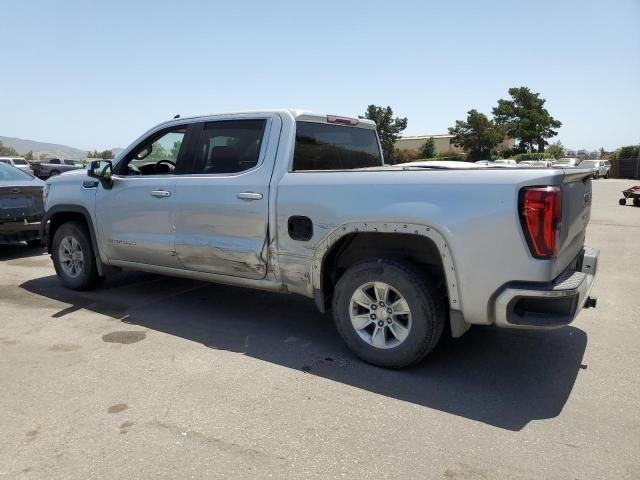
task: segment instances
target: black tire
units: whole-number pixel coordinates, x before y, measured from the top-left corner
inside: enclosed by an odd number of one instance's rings
[[[99,279],[97,269],[95,255],[92,246],[90,236],[86,228],[81,222],[71,221],[63,224],[56,230],[53,237],[51,254],[55,270],[59,279],[64,286],[73,290],[86,290],[94,288]],[[83,256],[83,263],[79,274],[75,277],[68,275],[62,266],[59,255],[60,244],[65,237],[73,237],[80,245]]]
[[[43,246],[43,244],[42,240],[38,238],[38,239],[27,240],[26,243],[28,247],[33,248],[39,248]]]
[[[636,207],[640,207],[640,198],[633,198],[633,205]]]
[[[442,334],[446,319],[444,298],[427,275],[409,264],[402,261],[380,259],[362,262],[351,267],[342,275],[336,285],[333,300],[333,316],[336,327],[340,335],[349,348],[359,357],[368,363],[387,368],[402,368],[419,362],[436,346]],[[352,325],[350,314],[352,296],[359,287],[374,280],[386,283],[402,294],[409,306],[411,313],[411,327],[407,336],[402,343],[394,347],[385,349],[375,347],[363,339]]]
[[[619,205],[625,206],[626,204],[626,198],[623,198],[619,199]]]
[[[608,172],[604,175],[604,179],[608,179],[609,177],[609,172]]]
[[[60,174],[61,173],[57,170],[54,170],[50,172],[50,177],[56,176]]]

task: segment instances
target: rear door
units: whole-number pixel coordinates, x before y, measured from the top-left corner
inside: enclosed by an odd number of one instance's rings
[[[186,269],[197,271],[254,279],[264,278],[267,272],[267,251],[269,200],[269,188],[281,126],[281,118],[274,114],[225,117],[199,124],[199,132],[193,135],[189,151],[195,161],[192,173],[178,178],[176,185],[175,222],[175,248],[178,257]]]
[[[18,169],[3,162],[0,166],[0,223],[18,221],[25,221],[30,222],[39,221],[44,213],[43,198],[43,185],[41,181]]]

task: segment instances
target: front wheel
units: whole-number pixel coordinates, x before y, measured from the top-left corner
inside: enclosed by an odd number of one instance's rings
[[[408,263],[381,259],[362,262],[348,269],[339,280],[335,289],[333,301],[333,315],[338,332],[349,348],[358,356],[368,362],[382,367],[401,368],[417,363],[433,350],[442,335],[446,316],[442,295],[428,277]]]
[[[623,205],[622,206],[626,205],[626,198],[622,198],[620,199],[619,200],[619,205]]]
[[[57,275],[64,286],[74,290],[85,290],[93,288],[99,280],[95,257],[89,236],[85,227],[81,223],[72,221],[63,224],[55,231],[52,244],[52,259]]]

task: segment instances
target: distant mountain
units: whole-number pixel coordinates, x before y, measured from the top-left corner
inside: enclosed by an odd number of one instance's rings
[[[49,157],[67,159],[82,159],[86,157],[87,151],[63,145],[16,138],[10,137],[0,136],[0,140],[4,145],[12,147],[22,155],[31,150],[36,158],[41,154],[45,154]],[[115,156],[123,150],[122,148],[113,148],[112,151]]]
[[[48,143],[9,137],[0,136],[0,140],[4,145],[12,147],[21,154],[31,151],[33,151],[35,157],[43,153],[50,157],[56,157],[66,159],[80,159],[86,157],[86,151],[67,146],[58,144]]]

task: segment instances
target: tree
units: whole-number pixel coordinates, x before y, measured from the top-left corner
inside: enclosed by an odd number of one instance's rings
[[[450,134],[454,135],[452,142],[454,145],[459,146],[469,153],[470,159],[486,159],[490,158],[491,151],[503,141],[505,135],[503,129],[497,125],[484,114],[474,109],[468,111],[467,121],[457,120],[455,126],[448,129]]]
[[[18,156],[18,152],[13,148],[9,146],[5,146],[0,140],[0,155],[3,156]]]
[[[378,134],[386,163],[394,163],[393,155],[396,142],[400,136],[399,134],[407,127],[407,118],[393,117],[393,112],[392,108],[388,106],[385,108],[374,105],[369,105],[364,117],[375,122]]]
[[[607,153],[602,146],[599,150],[599,158],[602,159],[606,158],[607,157]]]
[[[27,160],[34,160],[34,155],[32,150],[30,150],[24,154],[23,153],[23,157]]]
[[[544,152],[545,146],[549,143],[545,140],[558,134],[554,129],[561,128],[562,123],[552,117],[544,106],[546,100],[539,97],[539,93],[534,93],[527,87],[516,87],[508,89],[511,100],[498,99],[498,105],[493,110],[494,119],[497,124],[505,127],[505,131],[508,136],[519,141],[519,150],[530,152],[536,146],[538,152]]]
[[[547,149],[547,153],[549,153],[553,158],[557,159],[561,158],[565,156],[565,150],[563,144],[559,141],[558,141],[551,144],[550,145]]]
[[[419,159],[420,157],[418,152],[412,149],[400,149],[396,148],[394,151],[394,159],[396,163],[405,163],[414,161]]]
[[[105,150],[101,152],[100,151],[99,158],[104,159],[110,159],[114,158],[113,154],[111,150]]]
[[[165,148],[159,142],[155,142],[152,146],[153,147],[151,152],[144,160],[156,162],[170,158],[169,157],[169,154]]]
[[[636,159],[640,154],[638,145],[632,145],[630,146],[620,147],[610,155],[610,159]]]
[[[429,138],[421,147],[419,151],[420,158],[426,159],[435,157],[436,153],[435,141],[434,141],[433,137],[429,137]]]
[[[176,162],[180,150],[182,141],[180,139],[179,141],[175,141],[170,151],[171,159]]]

